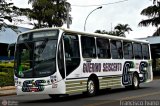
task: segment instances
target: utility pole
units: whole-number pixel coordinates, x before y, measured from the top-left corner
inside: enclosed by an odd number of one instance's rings
[[[112,31],[112,22],[111,24],[111,33]]]
[[[69,12],[69,3],[65,4],[67,5],[67,26],[68,30],[70,28],[69,24],[70,25]]]

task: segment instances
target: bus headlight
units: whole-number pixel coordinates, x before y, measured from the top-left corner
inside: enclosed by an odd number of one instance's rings
[[[21,81],[15,81],[15,86],[21,86],[22,82],[21,84]]]
[[[48,85],[52,84],[51,83],[51,81],[49,80],[47,80]]]

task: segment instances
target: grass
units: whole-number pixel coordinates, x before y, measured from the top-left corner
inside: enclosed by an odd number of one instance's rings
[[[1,62],[0,64],[0,68],[13,68],[14,66],[14,62],[10,62],[6,63],[7,62]]]

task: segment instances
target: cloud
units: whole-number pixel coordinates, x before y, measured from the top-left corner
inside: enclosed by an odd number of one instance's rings
[[[89,16],[86,25],[86,31],[89,32],[93,32],[98,29],[110,31],[113,27],[120,23],[123,24],[129,24],[133,31],[128,34],[127,33],[127,37],[132,38],[136,38],[148,36],[151,36],[155,30],[155,28],[150,26],[151,27],[138,27],[138,23],[143,19],[148,17],[141,16],[140,13],[145,7],[152,5],[152,1],[148,0],[129,0],[127,1],[115,4],[113,4],[107,5],[102,7],[104,8],[95,11]],[[87,16],[92,10],[98,7],[99,6],[87,7],[78,7],[74,5],[97,5],[120,1],[118,0],[66,0],[71,3],[72,7],[72,9],[71,14],[73,19],[70,28],[74,30],[83,31],[84,29],[84,23]],[[21,7],[29,7],[28,4],[28,0],[13,0],[16,6]],[[63,26],[66,27],[66,25]]]
[[[12,0],[13,3],[14,1],[14,5],[19,7],[20,8],[30,8],[31,6],[32,5],[28,5],[28,0]]]
[[[140,15],[140,12],[146,7],[153,4],[152,3],[152,2],[148,0],[128,0],[128,1],[121,3],[113,4],[105,6],[100,10],[97,10],[92,13],[88,18],[86,26],[86,31],[89,32],[93,32],[98,29],[110,31],[112,26],[113,27],[115,26],[119,23],[124,24],[129,24],[133,31],[129,33],[131,34],[127,34],[127,37],[132,38],[137,38],[147,36],[151,36],[155,30],[154,28],[150,27],[138,27],[138,24],[144,17]],[[72,10],[71,14],[73,18],[73,22],[71,26],[71,28],[76,30],[83,31],[84,27],[84,22],[87,16],[93,9],[98,8],[96,7],[78,7],[72,6]],[[67,0],[73,5],[94,5],[105,4],[118,1],[119,0],[111,0],[113,1],[107,0]]]

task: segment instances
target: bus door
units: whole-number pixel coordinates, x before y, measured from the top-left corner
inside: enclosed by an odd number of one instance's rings
[[[65,77],[65,71],[64,58],[64,51],[63,44],[63,40],[61,39],[59,43],[58,50],[58,65],[59,71],[61,75],[62,79],[66,78]]]
[[[80,55],[79,46],[79,42],[78,35],[75,34],[65,33],[63,36],[64,52],[65,61],[66,77],[70,75],[80,64]],[[77,72],[76,74],[71,77],[75,77],[73,78],[77,77],[80,77],[81,73],[79,73]]]

